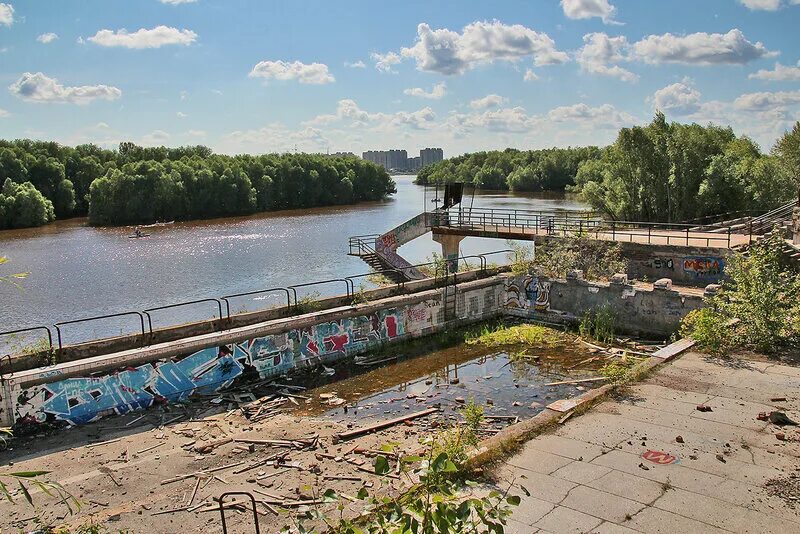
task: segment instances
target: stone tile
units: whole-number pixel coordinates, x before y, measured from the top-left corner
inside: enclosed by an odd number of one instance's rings
[[[529,443],[533,448],[575,460],[589,461],[603,453],[603,448],[594,444],[550,434],[537,437]]]
[[[710,524],[720,528],[736,532],[740,532],[743,528],[748,511],[741,507],[716,499],[696,493],[685,491],[681,489],[674,488],[669,490],[653,504],[654,507]]]
[[[521,469],[516,469],[513,473],[515,484],[523,486],[528,490],[530,496],[551,503],[556,504],[562,500],[577,484],[566,480],[543,474]],[[503,471],[503,482],[507,483],[512,480]],[[502,482],[497,485],[503,486]]]
[[[508,520],[506,525],[504,529],[505,534],[534,534],[541,531],[529,525],[514,520],[512,515],[512,518]]]
[[[697,534],[706,533],[711,534],[724,533],[726,531],[698,521],[680,515],[656,508],[647,507],[631,519],[631,521],[626,522],[626,526],[641,532],[645,532],[649,534],[666,534],[687,533]]]
[[[658,398],[679,401],[695,405],[704,403],[709,399],[709,395],[688,391],[679,391],[659,385],[646,383],[636,385],[637,397],[652,398]]]
[[[744,524],[745,528],[742,532],[755,532],[767,534],[787,534],[793,532],[800,532],[800,521],[792,521],[787,519],[774,517],[765,513],[750,511],[746,515]]]
[[[513,514],[511,518],[520,523],[527,525],[529,529],[533,525],[553,509],[556,506],[552,503],[530,496],[521,495],[521,500],[519,506],[513,508]]]
[[[560,506],[558,506],[536,523],[535,526],[555,534],[582,534],[588,532],[601,524],[602,520],[578,511]]]
[[[550,475],[581,484],[586,484],[610,472],[610,468],[604,467],[586,462],[574,461],[557,470]]]
[[[622,497],[584,486],[579,486],[572,490],[560,504],[567,507],[613,522],[620,523],[627,520],[641,510],[645,505]]]
[[[639,532],[630,528],[610,522],[604,522],[599,526],[591,530],[591,534],[633,534]]]
[[[531,442],[524,446],[522,450],[509,459],[507,463],[513,466],[544,474],[549,474],[572,462],[571,459],[535,448]]]
[[[662,495],[663,489],[660,483],[620,471],[614,470],[610,470],[607,474],[586,484],[591,487],[609,493],[625,497],[641,503],[649,504]]]

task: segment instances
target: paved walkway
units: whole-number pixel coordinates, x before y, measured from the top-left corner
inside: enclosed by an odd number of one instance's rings
[[[771,496],[765,487],[767,480],[800,477],[800,427],[781,427],[756,419],[759,413],[779,409],[795,420],[800,420],[800,368],[758,361],[736,360],[724,362],[691,352],[670,363],[616,399],[603,402],[584,415],[570,419],[554,432],[535,438],[497,470],[500,482],[514,479],[530,491],[513,515],[507,532],[525,534],[536,532],[651,533],[727,532],[800,533],[800,480],[794,478],[794,501]],[[664,466],[642,457],[650,450],[652,460],[675,461]],[[698,404],[710,405],[712,412],[697,411]],[[789,442],[775,437],[781,431]]]

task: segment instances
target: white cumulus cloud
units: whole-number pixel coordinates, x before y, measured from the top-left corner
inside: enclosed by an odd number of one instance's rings
[[[446,94],[446,84],[442,82],[433,86],[433,88],[428,92],[421,88],[410,88],[403,91],[406,95],[422,98],[431,99],[442,99]]]
[[[658,90],[654,94],[652,100],[655,108],[664,112],[672,112],[679,115],[687,115],[695,112],[700,109],[700,102],[701,96],[700,92],[686,82],[681,82],[669,85]]]
[[[733,104],[735,108],[742,110],[753,111],[764,111],[784,108],[800,104],[800,91],[787,91],[783,92],[760,92],[743,94],[736,99]]]
[[[800,80],[800,62],[798,62],[797,66],[785,66],[776,61],[774,70],[761,69],[755,73],[751,73],[747,78],[754,79],[759,79],[769,81],[795,81]]]
[[[604,33],[591,33],[583,36],[584,46],[576,53],[576,58],[582,70],[591,73],[618,78],[623,81],[632,82],[637,81],[639,77],[630,71],[615,64],[627,60],[629,44],[625,36],[612,37]]]
[[[519,24],[507,25],[496,20],[490,21],[474,22],[466,26],[459,32],[448,29],[433,29],[426,23],[419,24],[417,28],[418,38],[413,46],[401,49],[401,57],[415,60],[418,70],[449,75],[459,75],[479,65],[500,61],[509,62],[516,62],[526,58],[532,58],[535,65],[547,65],[567,62],[569,58],[566,53],[557,49],[555,43],[546,33],[538,32]]]
[[[177,5],[190,3],[194,3],[198,0],[159,0],[162,4]]]
[[[527,82],[531,81],[535,81],[539,79],[538,75],[532,70],[530,69],[526,69],[526,71],[524,75],[523,80]]]
[[[740,0],[740,3],[752,10],[776,11],[789,5],[796,5],[800,4],[800,0]]]
[[[112,86],[102,85],[66,86],[59,83],[56,79],[48,77],[40,72],[34,73],[26,72],[15,82],[9,86],[10,93],[26,101],[46,103],[65,103],[86,104],[96,99],[113,100],[120,98],[122,94],[121,90]]]
[[[636,58],[652,64],[665,63],[678,63],[703,65],[726,64],[744,64],[761,58],[777,55],[770,51],[760,42],[750,42],[739,29],[733,29],[724,34],[700,32],[681,36],[668,33],[661,35],[650,35],[635,43],[632,48]]]
[[[495,94],[490,94],[482,98],[473,100],[469,104],[472,109],[483,109],[496,108],[500,107],[508,102],[508,99],[499,95]]]
[[[604,104],[597,107],[592,107],[584,103],[578,103],[570,106],[563,106],[552,109],[548,114],[548,118],[552,121],[557,122],[574,122],[591,124],[594,128],[603,129],[617,129],[623,126],[634,124],[636,121],[635,117],[625,112],[620,112],[612,104]]]
[[[366,67],[365,63],[361,60],[360,60],[353,62],[349,62],[345,61],[343,66],[350,68],[360,68],[362,69]]]
[[[87,40],[101,46],[110,47],[122,47],[132,49],[139,49],[158,48],[168,45],[189,45],[195,42],[198,36],[194,31],[161,25],[151,29],[143,28],[131,33],[124,29],[114,31],[106,29],[100,30],[92,37],[87,38]]]
[[[0,118],[8,117],[10,114],[9,112],[1,108],[0,109]]]
[[[40,35],[36,38],[37,41],[44,44],[48,44],[58,39],[58,35],[54,33],[50,32],[49,33],[45,33]]]
[[[389,52],[385,54],[377,53],[371,53],[369,57],[374,61],[376,69],[382,72],[387,72],[396,73],[392,66],[401,63],[401,58],[396,52]]]
[[[571,19],[586,19],[595,17],[600,18],[606,23],[611,23],[616,9],[608,0],[561,0],[561,5],[565,15]]]
[[[0,3],[0,25],[11,26],[14,21],[14,7],[10,4],[4,3]]]
[[[262,61],[255,65],[249,74],[250,77],[255,77],[285,81],[290,80],[296,80],[300,83],[307,84],[325,84],[334,82],[335,78],[329,71],[327,65],[320,63],[316,63],[306,64],[299,61],[289,62],[279,60],[277,61]]]

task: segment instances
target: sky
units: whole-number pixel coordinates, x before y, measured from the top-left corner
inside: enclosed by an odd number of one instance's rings
[[[621,127],[647,123],[658,108],[672,121],[722,124],[754,139],[766,151],[800,116],[800,0],[374,0],[0,0],[0,138],[34,138],[74,145],[92,142],[111,149],[124,140],[146,145],[204,144],[222,153],[327,152],[401,148],[413,155],[426,146],[443,147],[446,157],[479,150],[610,144]]]

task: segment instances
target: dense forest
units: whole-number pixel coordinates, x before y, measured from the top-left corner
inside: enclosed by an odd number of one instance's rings
[[[415,183],[424,184],[455,182],[470,184],[482,189],[524,191],[562,191],[568,186],[573,186],[579,166],[585,161],[600,159],[602,150],[593,146],[579,148],[559,148],[525,151],[510,149],[500,151],[478,152],[455,157],[425,167],[418,173]]]
[[[213,154],[209,148],[202,146],[173,148],[159,147],[149,148],[123,142],[116,151],[105,150],[93,145],[82,145],[72,148],[49,142],[18,140],[0,142],[0,229],[43,225],[57,218],[88,215],[90,223],[99,225],[130,224],[248,214],[263,211],[343,204],[382,199],[395,192],[395,184],[383,168],[357,158],[304,154],[281,154],[228,156]]]
[[[732,129],[709,125],[668,123],[663,114],[657,113],[650,125],[621,129],[615,143],[602,149],[594,147],[522,151],[511,149],[463,155],[423,168],[416,179],[418,184],[459,181],[486,189],[505,189],[518,191],[566,190],[576,192],[594,209],[608,217],[620,220],[675,222],[734,212],[768,210],[797,197],[800,184],[800,123],[778,140],[771,154],[766,154],[749,138],[735,135]]]

